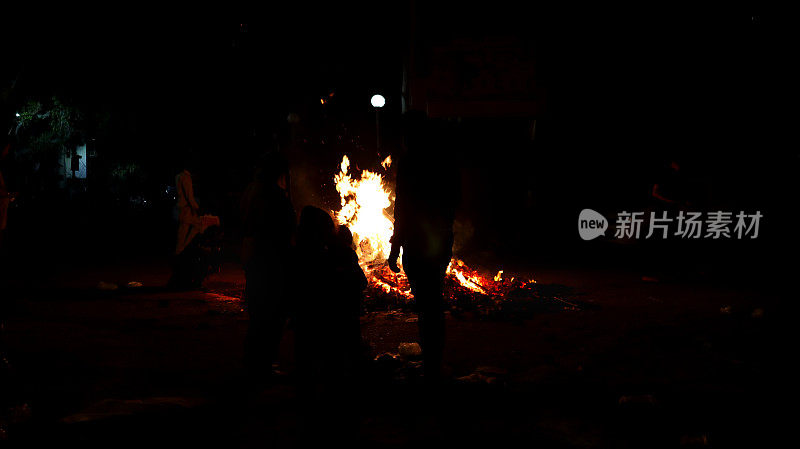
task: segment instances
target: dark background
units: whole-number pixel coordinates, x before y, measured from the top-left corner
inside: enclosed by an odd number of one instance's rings
[[[508,388],[479,384],[434,398],[429,408],[412,384],[366,383],[365,400],[348,401],[364,410],[366,439],[401,445],[436,440],[498,446],[527,439],[542,446],[684,447],[769,447],[793,426],[781,405],[790,400],[796,279],[798,146],[795,137],[795,16],[750,8],[706,11],[680,6],[558,11],[544,4],[495,1],[486,4],[401,2],[360,5],[293,4],[230,17],[218,10],[210,20],[135,6],[41,20],[42,13],[0,13],[0,122],[4,131],[15,126],[15,111],[31,99],[47,103],[53,96],[83,112],[79,135],[90,151],[87,181],[62,183],[43,168],[36,172],[20,135],[9,134],[14,154],[0,165],[11,190],[17,192],[0,257],[0,313],[3,319],[3,362],[14,371],[0,400],[25,404],[8,434],[25,442],[79,441],[84,447],[178,442],[259,444],[304,429],[292,393],[278,387],[259,395],[233,393],[242,383],[241,350],[248,320],[239,298],[245,280],[238,259],[238,201],[257,157],[266,150],[282,150],[291,159],[293,205],[339,206],[332,179],[345,153],[356,167],[374,169],[387,154],[400,155],[403,74],[413,47],[422,74],[440,64],[433,49],[460,39],[469,42],[511,37],[534,67],[493,69],[492,54],[484,61],[487,72],[521,74],[540,94],[535,112],[511,115],[491,109],[447,118],[462,175],[463,196],[456,226],[456,254],[473,268],[536,280],[537,291],[573,292],[581,310],[535,311],[529,321],[514,319],[515,305],[537,302],[504,297],[511,319],[495,321],[468,314],[448,318],[447,362],[458,379],[485,365],[508,369]],[[754,240],[581,240],[575,228],[579,211],[592,207],[613,222],[616,212],[663,210],[650,194],[674,159],[680,161],[694,210],[763,213],[760,237]],[[199,163],[192,175],[202,210],[221,216],[227,262],[199,291],[174,292],[161,288],[169,277],[176,225],[172,217],[174,177],[188,159]],[[365,315],[361,329],[373,357],[417,339],[417,323],[394,311]],[[124,409],[128,398],[208,398],[208,405],[183,411],[166,409],[67,425],[60,420],[100,404],[100,412]],[[378,91],[388,99],[381,115],[382,149],[376,149],[375,114],[368,98]],[[284,341],[281,368],[291,357],[291,342]],[[471,77],[467,67],[455,71],[456,77]],[[110,281],[121,287],[115,293],[104,289]],[[132,280],[144,286],[124,288]]]
[[[3,106],[4,127],[13,125],[14,109],[28,99],[56,96],[82,109],[89,118],[86,135],[97,156],[90,160],[89,179],[76,192],[52,191],[45,197],[26,199],[24,188],[12,214],[9,233],[18,242],[34,228],[45,238],[39,251],[118,257],[137,251],[169,251],[172,237],[171,198],[164,194],[186,157],[200,160],[195,190],[206,211],[220,215],[232,246],[236,243],[238,196],[249,178],[253,160],[266,149],[282,149],[292,159],[295,208],[309,203],[336,209],[338,198],[330,181],[343,154],[349,154],[358,167],[374,168],[385,155],[399,152],[403,66],[413,27],[421,48],[457,38],[512,36],[524,43],[536,66],[535,85],[547,93],[543,109],[527,117],[461,117],[456,144],[465,179],[457,250],[483,258],[543,264],[637,263],[649,251],[661,251],[644,241],[628,247],[606,239],[583,243],[575,231],[576,216],[583,207],[598,210],[613,222],[616,212],[657,208],[649,193],[671,160],[677,159],[693,186],[699,210],[762,211],[761,235],[757,241],[695,242],[684,246],[686,258],[702,258],[718,272],[787,268],[774,254],[795,247],[797,147],[793,142],[792,24],[789,16],[753,10],[698,11],[694,9],[555,11],[543,6],[496,2],[478,7],[457,3],[416,4],[400,2],[375,5],[301,5],[270,10],[237,21],[125,17],[69,18],[58,21],[6,20],[2,28],[2,88],[14,87]],[[121,188],[105,174],[120,160],[137,164],[139,175]],[[381,119],[383,149],[375,151],[375,115],[368,98],[378,91],[388,98]],[[26,168],[12,160],[11,186]],[[137,195],[151,200],[148,207],[125,200]],[[293,128],[286,119],[293,113],[301,119]],[[97,117],[107,118],[101,133]],[[58,218],[43,225],[43,216]],[[536,137],[529,131],[535,118]]]

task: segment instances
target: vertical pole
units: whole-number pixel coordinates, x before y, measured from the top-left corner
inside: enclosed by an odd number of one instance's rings
[[[376,114],[376,138],[377,150],[380,150],[381,145],[380,142],[380,134],[379,117],[379,113],[381,108],[375,108]]]

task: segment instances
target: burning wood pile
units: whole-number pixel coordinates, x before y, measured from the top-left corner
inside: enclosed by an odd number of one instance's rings
[[[341,208],[333,213],[338,224],[347,226],[353,234],[359,262],[367,277],[369,283],[366,295],[367,309],[408,308],[414,301],[405,272],[393,273],[386,263],[391,247],[390,240],[393,233],[393,220],[390,212],[395,198],[383,175],[379,171],[388,172],[392,162],[391,157],[387,157],[376,171],[363,170],[356,177],[351,171],[348,157],[344,156],[334,180],[341,202]],[[445,281],[445,296],[452,310],[476,311],[484,315],[495,315],[524,300],[533,305],[532,300],[545,299],[549,301],[537,301],[536,308],[546,304],[562,309],[578,309],[577,305],[560,297],[568,292],[561,291],[558,295],[552,295],[552,289],[538,287],[535,280],[516,277],[506,277],[501,269],[496,275],[485,274],[471,268],[461,260],[454,257],[449,264]]]

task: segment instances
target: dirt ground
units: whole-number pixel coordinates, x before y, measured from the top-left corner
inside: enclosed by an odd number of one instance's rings
[[[65,268],[47,282],[5,280],[2,298],[9,315],[3,332],[11,377],[3,388],[11,408],[3,419],[8,447],[70,446],[93,447],[191,446],[200,447],[294,447],[346,438],[364,447],[409,447],[432,443],[455,447],[765,447],[780,438],[785,415],[779,405],[788,400],[789,331],[783,297],[770,290],[716,282],[644,282],[638,273],[618,271],[533,269],[529,274],[541,283],[571,286],[585,309],[576,311],[542,312],[524,321],[508,322],[484,321],[473,315],[448,316],[445,362],[452,380],[440,390],[428,391],[406,365],[374,367],[355,389],[343,390],[311,404],[299,402],[289,374],[265,388],[251,388],[245,383],[241,359],[247,316],[239,299],[245,278],[240,268],[232,263],[206,282],[206,291],[170,292],[162,289],[170,272],[165,261],[139,260],[123,263]],[[396,351],[400,343],[418,341],[413,313],[372,312],[362,318],[362,333],[372,356]],[[292,331],[282,341],[280,370],[292,373]],[[100,280],[122,286],[114,292],[97,288]],[[320,350],[336,351],[320,341]],[[133,280],[142,287],[124,287]]]

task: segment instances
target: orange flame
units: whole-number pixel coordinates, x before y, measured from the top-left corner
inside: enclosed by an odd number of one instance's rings
[[[337,222],[348,227],[353,235],[359,262],[368,278],[371,286],[387,294],[394,293],[408,299],[412,298],[405,273],[392,274],[385,263],[391,248],[390,239],[394,230],[393,219],[387,211],[393,204],[393,192],[384,182],[383,175],[369,170],[363,170],[357,180],[350,172],[350,162],[348,157],[344,156],[340,165],[340,172],[334,176],[335,185],[341,201],[341,209],[334,212]],[[502,278],[503,270],[499,271],[494,277],[485,277],[471,269],[461,260],[453,258],[448,265],[446,273],[461,286],[475,293],[486,295],[500,295],[514,283],[514,277],[509,282]],[[388,170],[392,163],[390,155],[381,164],[384,170]],[[523,283],[535,282],[531,280]]]
[[[339,224],[347,226],[353,234],[357,246],[356,250],[360,262],[370,262],[380,259],[385,260],[388,256],[390,249],[390,239],[393,233],[393,220],[386,211],[392,204],[390,198],[392,191],[384,185],[382,175],[366,170],[362,171],[359,179],[355,179],[348,173],[350,164],[348,157],[344,156],[340,166],[340,172],[334,178],[336,189],[340,193],[341,209],[334,213]],[[384,161],[386,168],[390,162],[388,158]]]

